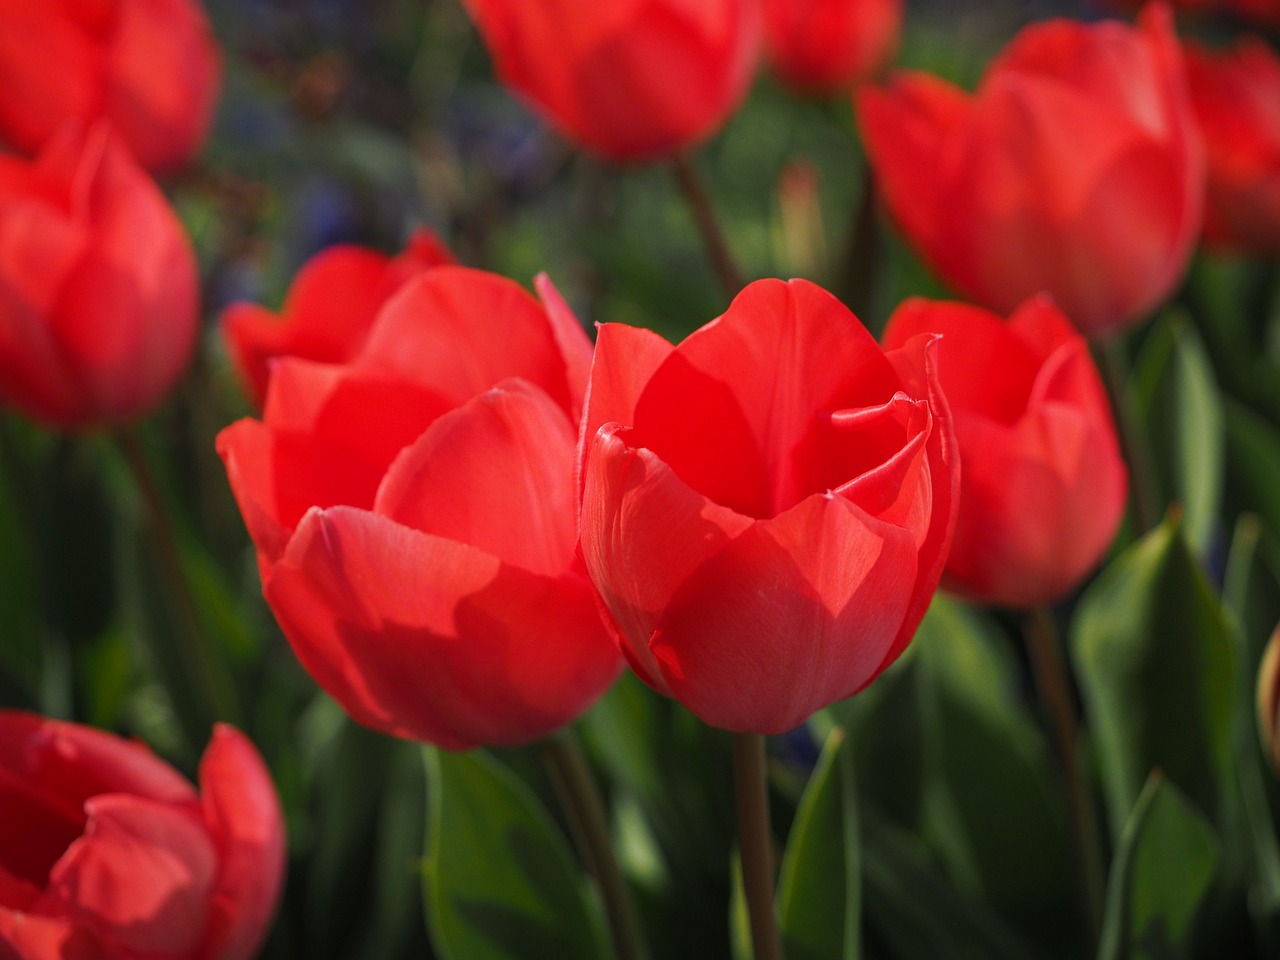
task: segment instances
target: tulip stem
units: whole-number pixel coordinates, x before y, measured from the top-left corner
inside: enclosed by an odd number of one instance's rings
[[[876,184],[873,170],[868,160],[861,179],[861,190],[850,221],[844,254],[835,281],[842,300],[866,326],[873,305],[876,279],[881,257],[880,241],[876,217]]]
[[[144,502],[160,566],[166,579],[172,603],[182,621],[179,644],[200,722],[187,732],[195,748],[207,740],[213,720],[235,721],[226,689],[211,653],[189,582],[184,572],[178,543],[165,508],[165,503],[138,435],[132,431],[121,431],[116,434],[117,443]]]
[[[688,154],[680,153],[674,158],[673,169],[680,191],[690,209],[720,283],[731,301],[740,292],[744,285],[743,277],[734,260],[704,183]]]
[[[757,734],[736,733],[733,737],[734,773],[739,842],[743,885],[750,921],[754,960],[782,960],[783,952],[774,909],[774,856],[769,814],[766,753],[764,736]]]
[[[1064,778],[1080,898],[1091,946],[1098,944],[1101,929],[1103,886],[1102,850],[1095,814],[1082,773],[1077,750],[1079,732],[1067,674],[1051,613],[1046,607],[1037,607],[1029,613],[1026,625],[1028,651],[1040,699],[1050,718]]]
[[[648,955],[638,917],[628,885],[621,871],[613,848],[604,804],[586,759],[576,737],[567,729],[543,742],[543,755],[570,825],[581,857],[590,873],[596,878],[605,908],[618,960],[646,960]]]

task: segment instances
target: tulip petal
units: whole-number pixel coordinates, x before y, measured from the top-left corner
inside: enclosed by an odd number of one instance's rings
[[[798,451],[817,419],[836,409],[866,406],[882,401],[898,390],[898,381],[875,340],[835,297],[810,282],[764,280],[749,285],[723,316],[688,336],[653,373],[636,406],[632,445],[653,450],[688,485],[716,502],[748,516],[767,517],[780,513],[814,491],[797,460]]]
[[[776,734],[800,725],[818,708],[855,693],[878,673],[901,628],[917,579],[915,543],[906,531],[873,518],[840,496],[815,495],[776,518],[758,521],[689,576],[669,603],[649,646],[671,693],[710,725],[736,731]]]
[[[408,379],[429,384],[454,407],[503,380],[517,376],[536,384],[567,411],[572,409],[582,387],[570,388],[567,361],[543,306],[519,284],[494,274],[455,266],[441,266],[408,282],[384,307],[375,324],[359,363]]]
[[[570,418],[576,423],[580,420],[584,406],[586,389],[591,370],[593,349],[586,332],[547,274],[542,273],[535,278],[535,287],[551,326],[551,330],[564,362],[571,397]]]
[[[249,960],[256,955],[275,910],[285,866],[285,837],[283,817],[269,771],[251,742],[242,733],[227,725],[219,723],[200,763],[201,798],[206,822],[219,850],[220,864],[203,945],[205,956],[219,960]]]
[[[649,651],[649,642],[663,611],[686,578],[752,524],[751,519],[717,504],[688,486],[654,452],[630,446],[631,435],[616,423],[602,427],[594,439],[587,461],[580,526],[583,558],[589,574],[620,633],[619,640],[635,672],[658,691],[669,692]]]
[[[204,930],[218,864],[218,851],[194,811],[129,795],[108,793],[87,800],[88,822],[84,836],[72,845],[50,874],[50,888],[63,902],[66,909],[131,951],[183,955],[195,948]]]
[[[675,347],[653,331],[623,324],[600,324],[597,329],[597,336],[578,444],[579,488],[583,481],[584,459],[600,427],[610,421],[629,426],[634,422],[635,406],[645,386],[655,370],[670,354]]]
[[[109,955],[101,944],[94,941],[86,931],[77,928],[72,921],[60,913],[18,909],[0,905],[0,956],[8,960],[98,960]]]
[[[309,512],[265,586],[266,596],[301,662],[360,723],[393,735],[432,742],[449,749],[465,749],[481,744],[516,744],[539,738],[581,714],[615,678],[621,662],[600,621],[586,579],[572,572],[555,579],[528,573],[467,545],[418,532],[377,514],[346,508]]]
[[[384,477],[374,504],[375,511],[422,532],[465,543],[533,573],[555,578],[569,569],[575,555],[577,504],[572,475],[575,436],[564,411],[539,389],[521,380],[510,380],[440,417],[396,459]]]

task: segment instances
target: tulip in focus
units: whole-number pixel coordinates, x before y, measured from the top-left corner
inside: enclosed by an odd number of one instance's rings
[[[272,376],[262,420],[244,419],[221,432],[217,444],[257,552],[266,598],[304,667],[355,719],[376,730],[453,749],[527,742],[544,736],[586,711],[616,678],[622,662],[605,630],[576,550],[575,448],[591,352],[589,339],[547,279],[539,279],[540,303],[511,280],[459,267],[440,267],[414,279],[383,310],[362,353],[346,366],[283,358]]]
[[[892,316],[882,339],[887,349],[899,348],[924,333],[943,334],[939,349],[939,380],[951,406],[961,462],[959,510],[955,537],[943,577],[943,586],[980,602],[1026,608],[1059,601],[1101,561],[1124,514],[1127,480],[1109,402],[1085,341],[1045,296],[1025,302],[1006,323],[996,315],[969,305],[915,299],[905,302]]]
[[[674,347],[650,331],[612,324],[601,327],[592,372],[583,448],[582,553],[630,664],[649,686],[678,700],[709,724],[737,732],[778,733],[802,724],[812,713],[865,687],[906,648],[937,586],[954,528],[958,465],[948,409],[935,377],[933,338],[926,335],[886,354],[840,301],[810,282],[765,280],[748,285],[724,314]]]
[[[382,305],[410,279],[428,269],[455,262],[451,253],[433,232],[422,228],[412,236],[405,250],[393,259],[372,249],[351,245],[339,245],[324,250],[304,265],[293,281],[279,315],[252,303],[236,303],[227,308],[220,319],[223,338],[239,375],[255,405],[260,407],[266,395],[271,365],[277,357],[290,356],[338,364],[353,359],[363,345]]]
[[[846,91],[858,82],[873,77],[886,67],[895,55],[899,41],[903,13],[901,0],[764,0],[764,15],[766,48],[774,70],[787,84],[804,93],[828,95]]]
[[[212,118],[220,83],[220,55],[202,5],[196,0],[10,0],[0,5],[0,137],[30,155],[39,152],[65,121],[110,120],[142,166],[156,173],[170,172],[187,164],[202,146]]]
[[[0,956],[17,960],[89,960],[93,958],[165,958],[169,960],[247,960],[256,956],[275,911],[283,877],[285,844],[281,810],[268,772],[253,745],[234,728],[218,725],[200,763],[200,793],[180,774],[141,745],[92,728],[16,711],[0,712]]]
[[[1005,314],[1036,293],[1048,292],[1076,326],[1089,336],[1104,336],[1146,315],[1178,285],[1201,227],[1205,159],[1186,87],[1183,61],[1167,7],[1146,7],[1136,28],[1112,21],[1088,24],[1056,19],[1025,28],[991,65],[973,96],[927,73],[898,73],[885,88],[864,87],[858,98],[860,123],[888,210],[919,253],[946,282],[984,306]]]
[[[1208,180],[1204,230],[1205,241],[1220,248],[1268,256],[1280,253],[1280,59],[1262,40],[1248,39],[1233,50],[1215,55],[1189,42],[1185,48],[1191,98],[1203,133],[1208,163]]]
[[[612,161],[642,161],[671,154],[712,135],[745,96],[755,68],[760,38],[759,0],[613,0],[463,0],[495,62],[500,77],[569,140]]]
[[[182,225],[160,191],[104,123],[82,130],[64,128],[33,162],[0,154],[0,399],[34,418],[65,429],[120,425],[147,412],[173,388],[191,356],[197,324],[198,288],[194,253]]]

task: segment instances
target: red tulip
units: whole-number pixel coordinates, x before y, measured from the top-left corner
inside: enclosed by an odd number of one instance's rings
[[[539,279],[540,303],[511,281],[465,268],[441,267],[413,280],[384,309],[361,356],[344,367],[283,358],[272,377],[262,422],[246,418],[222,432],[217,445],[257,550],[267,599],[304,667],[359,721],[377,730],[454,749],[532,741],[577,718],[613,682],[620,667],[576,555],[575,442],[591,349],[584,332],[546,278]]]
[[[10,0],[0,7],[0,136],[30,155],[40,151],[64,122],[73,119],[85,123],[101,118],[109,119],[143,166],[154,172],[166,172],[185,165],[202,146],[211,121],[220,82],[220,56],[201,3],[191,0]]]
[[[964,304],[912,299],[899,306],[882,337],[887,349],[902,347],[924,333],[942,334],[938,361],[939,379],[953,413],[961,463],[959,519],[943,578],[944,587],[982,602],[1027,608],[1059,600],[1098,564],[1113,539],[1124,512],[1127,479],[1108,400],[1086,343],[1046,296],[1025,302],[1005,324],[998,315]]]
[[[500,76],[567,138],[613,161],[644,160],[670,154],[705,138],[720,126],[745,95],[754,71],[760,34],[758,0],[610,0],[607,4],[591,0],[463,0],[494,58]]]
[[[1243,41],[1235,50],[1214,55],[1189,42],[1185,48],[1192,101],[1204,136],[1208,160],[1208,181],[1204,231],[1205,240],[1215,246],[1265,255],[1280,253],[1280,60],[1263,41],[1252,39]]]
[[[395,258],[357,245],[339,245],[325,250],[306,263],[293,280],[280,315],[250,303],[234,303],[221,316],[223,338],[241,379],[255,404],[260,407],[266,395],[271,366],[276,357],[289,356],[334,363],[350,361],[359,353],[383,304],[411,278],[434,267],[455,262],[453,256],[434,233],[423,228],[412,236],[406,249]]]
[[[1231,6],[1236,13],[1257,23],[1272,26],[1280,26],[1280,4],[1275,0],[1232,0]]]
[[[1155,5],[1146,9],[1137,28],[1110,21],[1093,24],[1056,20],[1027,27],[989,68],[975,96],[924,73],[899,73],[886,89],[864,88],[858,98],[860,122],[888,209],[912,243],[945,281],[980,303],[1005,314],[1039,291],[1048,291],[1075,325],[1088,335],[1102,335],[1142,317],[1170,294],[1180,279],[1200,229],[1205,163],[1168,9]]]
[[[0,398],[35,418],[67,428],[120,424],[148,411],[174,386],[192,353],[197,319],[197,272],[192,247],[171,206],[104,124],[82,132],[64,129],[33,162],[0,155]]]
[[[218,725],[200,764],[200,794],[181,775],[141,745],[92,728],[15,711],[0,712],[0,956],[17,960],[93,960],[97,958],[165,958],[169,960],[245,960],[256,955],[273,916],[283,877],[285,848],[282,815],[269,773],[250,741],[231,726]]]
[[[785,82],[803,92],[818,94],[833,94],[849,89],[857,82],[873,77],[889,64],[897,51],[902,21],[902,0],[764,0],[765,41],[773,68]]]
[[[806,281],[765,280],[748,285],[725,314],[673,347],[652,332],[618,325],[603,325],[597,342],[583,436],[581,541],[586,566],[616,627],[620,645],[636,673],[655,690],[680,700],[708,724],[740,732],[776,733],[795,727],[819,708],[853,694],[870,682],[905,649],[937,586],[954,528],[958,470],[948,408],[937,386],[929,336],[885,354],[844,305]]]

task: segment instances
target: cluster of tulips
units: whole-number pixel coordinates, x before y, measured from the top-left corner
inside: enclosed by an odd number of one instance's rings
[[[1280,255],[1280,57],[1261,33],[1280,21],[1273,2],[1174,4],[1234,37],[1222,50],[1179,36],[1175,10],[1154,2],[1124,20],[1033,22],[1010,41],[971,93],[925,71],[892,70],[903,19],[902,0],[462,0],[503,84],[567,142],[610,165],[677,164],[725,287],[725,310],[674,345],[649,329],[578,314],[545,273],[532,285],[462,264],[437,233],[422,227],[395,256],[351,244],[326,249],[299,269],[279,310],[237,302],[220,316],[221,347],[254,414],[222,427],[215,444],[253,546],[262,594],[298,662],[350,717],[373,731],[453,752],[552,743],[614,940],[597,955],[641,958],[646,936],[608,842],[610,820],[564,731],[593,709],[625,671],[734,741],[743,917],[736,950],[754,958],[861,956],[858,858],[824,862],[822,829],[834,827],[856,851],[860,829],[845,736],[892,698],[842,705],[892,668],[907,677],[910,646],[939,588],[1028,630],[1026,655],[1051,731],[1077,885],[1083,949],[1108,957],[1266,956],[1280,947],[1280,878],[1274,785],[1254,775],[1280,747],[1280,656],[1246,639],[1229,667],[1209,542],[1186,546],[1179,519],[1202,448],[1180,447],[1167,471],[1140,430],[1171,432],[1193,392],[1169,398],[1125,386],[1122,342],[1179,292],[1196,248],[1262,260]],[[164,564],[177,556],[132,427],[173,393],[199,345],[200,272],[189,236],[160,184],[196,162],[218,98],[222,56],[195,0],[41,0],[0,6],[0,294],[0,400],[45,430],[118,437],[152,507]],[[221,721],[198,767],[200,789],[138,742],[27,709],[0,709],[0,959],[231,960],[256,956],[267,937],[286,874],[286,823],[267,766],[244,733]],[[741,281],[688,155],[739,109],[763,63],[797,95],[851,99],[869,170],[865,185],[917,257],[965,302],[913,297],[896,306],[878,338],[834,295],[809,279]],[[499,916],[466,911],[435,863],[427,911],[435,952],[450,958],[578,955],[512,937]],[[765,736],[836,730],[797,801],[775,906],[776,838]],[[451,753],[432,752],[433,850],[485,825],[449,803]],[[1075,597],[1112,550],[1121,553],[1098,581],[1073,650],[1090,749],[1052,624],[1074,620]],[[1197,910],[1238,892],[1245,938],[1218,951],[1197,938]],[[1247,807],[1248,840],[1223,842],[1234,873],[1214,887],[1201,840]],[[1172,634],[1142,646],[1105,612],[1128,608]],[[1094,776],[1101,779],[1115,856],[1105,897]],[[196,644],[194,684],[214,720],[231,721]],[[1217,620],[1138,610],[1137,595],[1157,606],[1203,600]],[[1180,711],[1212,713],[1212,729],[1156,730]],[[577,915],[542,915],[559,897],[534,890],[531,910],[553,928]],[[882,930],[873,957],[923,956]],[[1149,501],[1163,478],[1172,518],[1158,528]],[[1258,686],[1262,739],[1235,682]],[[950,956],[1019,956],[1004,940]],[[834,920],[794,906],[808,896],[834,904]],[[491,850],[521,860],[495,824]],[[1110,393],[1094,356],[1117,362]],[[1124,699],[1156,676],[1149,703]],[[1204,755],[1231,786],[1201,777]]]

